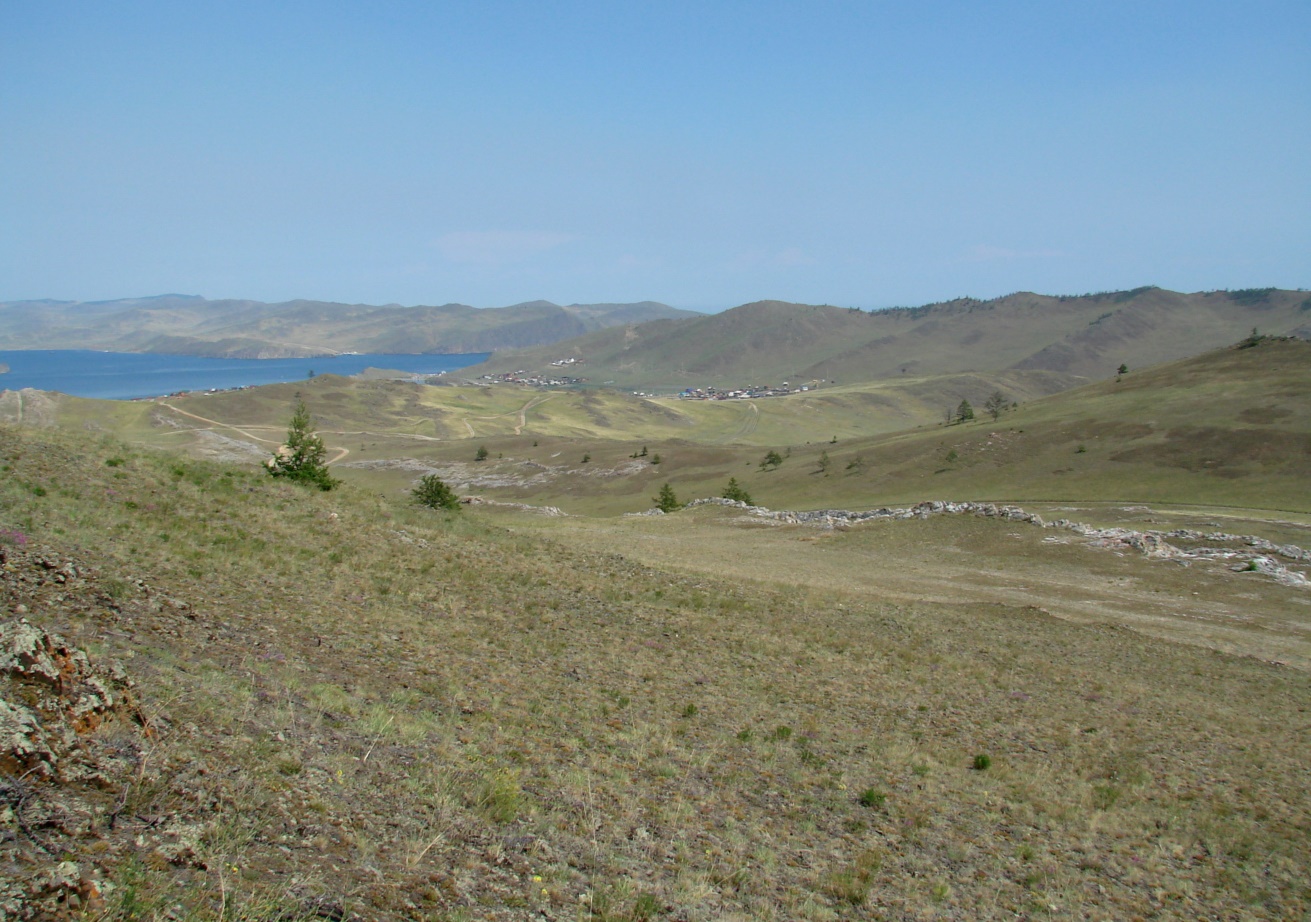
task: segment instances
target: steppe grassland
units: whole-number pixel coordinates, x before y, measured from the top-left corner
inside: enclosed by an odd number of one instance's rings
[[[616,549],[654,566],[757,583],[846,593],[897,603],[998,604],[1035,609],[1075,623],[1120,625],[1152,636],[1311,669],[1311,592],[1281,584],[1262,574],[1232,572],[1245,558],[1181,562],[1152,560],[1133,550],[1100,548],[1070,532],[966,515],[903,521],[882,520],[833,529],[812,525],[783,525],[718,507],[703,507],[673,516],[607,519],[553,518],[497,510],[487,513],[519,532],[532,532],[582,548]],[[1281,525],[1246,517],[1207,518],[1163,508],[1108,506],[1089,508],[1039,506],[1033,509],[1051,520],[1060,517],[1136,529],[1259,532],[1270,540],[1304,547],[1311,544],[1311,517]],[[1238,555],[1256,553],[1238,542],[1233,545]]]
[[[1311,478],[1311,363],[1305,343],[1266,342],[1255,348],[1218,352],[1022,404],[993,420],[980,410],[971,424],[944,426],[937,420],[899,431],[856,437],[849,433],[900,428],[922,411],[910,385],[844,387],[757,401],[705,402],[644,399],[612,392],[542,392],[509,386],[437,388],[394,382],[352,382],[326,376],[304,383],[173,401],[171,407],[62,399],[59,410],[65,426],[100,426],[142,443],[186,449],[211,456],[254,461],[280,441],[294,392],[303,391],[344,476],[401,495],[425,465],[492,498],[551,505],[592,515],[645,509],[659,484],[671,481],[681,499],[718,494],[732,476],[759,502],[776,508],[863,508],[935,497],[1041,503],[1106,501],[1263,509],[1277,514],[1311,510],[1305,485]],[[758,465],[766,450],[779,450],[787,460],[775,470]],[[471,464],[480,444],[490,451],[487,462]],[[644,446],[650,454],[639,462],[630,457]]]
[[[785,398],[753,401],[698,401],[642,397],[606,389],[544,391],[504,384],[429,387],[396,380],[356,380],[324,375],[303,382],[161,401],[184,412],[171,414],[149,401],[117,404],[108,421],[127,436],[154,439],[175,428],[167,444],[199,423],[189,412],[274,439],[284,426],[288,407],[298,391],[309,403],[327,441],[351,448],[355,435],[394,440],[393,446],[421,448],[423,439],[459,440],[492,438],[527,433],[546,438],[575,438],[614,442],[680,440],[710,444],[737,443],[754,446],[771,446],[881,434],[940,419],[940,404],[959,401],[959,392],[981,393],[995,385],[994,379],[960,375],[945,379],[914,379],[823,388]],[[103,417],[102,402],[64,399],[61,412],[68,425]],[[1046,393],[1054,385],[1041,375],[1015,375],[1009,391],[1018,397]]]
[[[33,613],[104,654],[126,658],[148,707],[177,730],[161,740],[130,794],[132,812],[149,816],[195,809],[176,793],[180,778],[215,795],[202,843],[209,872],[153,871],[133,884],[137,908],[183,904],[191,918],[213,918],[220,905],[272,918],[315,889],[370,917],[526,918],[539,909],[580,918],[832,918],[859,915],[1122,918],[1133,916],[1294,918],[1307,910],[1308,679],[1304,672],[1174,645],[1108,627],[1071,625],[1018,605],[890,602],[849,586],[774,586],[648,569],[623,558],[493,527],[477,514],[445,517],[347,485],[334,494],[307,493],[241,469],[128,448],[97,436],[4,432],[0,503],[6,526],[98,565],[100,586],[125,604],[145,590],[189,602],[194,617],[70,610],[51,599]]]

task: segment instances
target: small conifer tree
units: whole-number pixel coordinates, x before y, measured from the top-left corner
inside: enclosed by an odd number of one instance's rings
[[[322,440],[313,429],[313,421],[303,400],[298,395],[285,442],[265,464],[272,476],[285,477],[294,481],[313,485],[324,491],[330,490],[341,482],[330,475],[326,462],[326,449]]]
[[[748,505],[753,505],[752,499],[747,491],[737,482],[736,478],[730,478],[730,480],[722,492],[721,497],[727,499],[744,503]]]
[[[424,476],[411,492],[414,502],[433,509],[442,509],[450,511],[460,511],[460,502],[458,496],[442,479],[435,474],[429,474]]]
[[[666,513],[670,513],[678,510],[681,506],[674,491],[669,483],[665,483],[661,488],[657,496],[652,498],[659,510]]]

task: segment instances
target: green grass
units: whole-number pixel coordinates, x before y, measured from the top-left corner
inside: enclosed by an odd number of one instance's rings
[[[944,426],[933,412],[934,403],[951,404],[965,382],[951,378],[830,388],[784,398],[723,402],[657,401],[614,392],[539,392],[510,387],[425,387],[395,382],[356,382],[324,375],[307,384],[279,386],[157,404],[60,399],[52,412],[67,427],[97,426],[138,443],[255,464],[283,439],[295,391],[302,391],[330,450],[335,475],[395,496],[407,493],[428,469],[462,492],[596,515],[643,510],[660,484],[670,482],[680,499],[718,495],[731,476],[759,503],[774,508],[866,508],[938,497],[1001,500],[1026,503],[1103,501],[1309,511],[1304,484],[1311,475],[1311,412],[1302,396],[1311,390],[1311,347],[1299,342],[1263,342],[1258,348],[1222,351],[1026,402],[993,420],[986,415],[967,424]],[[784,460],[776,469],[759,469],[765,451],[777,451]],[[488,448],[488,459],[474,463],[479,445]]]

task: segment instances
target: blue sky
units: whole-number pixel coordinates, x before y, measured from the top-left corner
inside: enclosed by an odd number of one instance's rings
[[[175,292],[276,301],[298,297],[371,303],[503,305],[541,297],[563,303],[650,300],[709,311],[764,298],[871,308],[1028,290],[1067,294],[1151,284],[1182,290],[1311,284],[1311,2],[1151,2],[559,2],[69,3],[0,4],[0,301],[44,297],[91,300]]]

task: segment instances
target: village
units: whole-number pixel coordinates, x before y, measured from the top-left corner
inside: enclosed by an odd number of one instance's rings
[[[531,387],[554,387],[575,386],[585,383],[586,379],[567,376],[550,376],[539,374],[530,374],[521,369],[517,371],[494,374],[485,374],[476,379],[481,382],[500,383]]]
[[[708,400],[723,400],[752,399],[782,396],[811,390],[814,384],[801,385],[795,388],[790,387],[788,382],[783,382],[781,386],[754,385],[738,389],[722,389],[713,387],[697,388],[688,388],[678,393],[679,399]]]
[[[694,400],[731,400],[754,399],[783,396],[810,391],[817,386],[817,381],[795,386],[784,380],[781,385],[750,385],[738,388],[723,388],[711,386],[685,388],[675,394],[679,399]],[[482,374],[477,380],[482,383],[509,384],[526,387],[563,387],[578,386],[587,383],[587,378],[540,372],[529,373],[524,368],[511,372]],[[552,368],[576,367],[584,364],[583,360],[572,357],[550,362]],[[655,397],[663,395],[645,391],[632,391],[633,396],[644,397]]]

